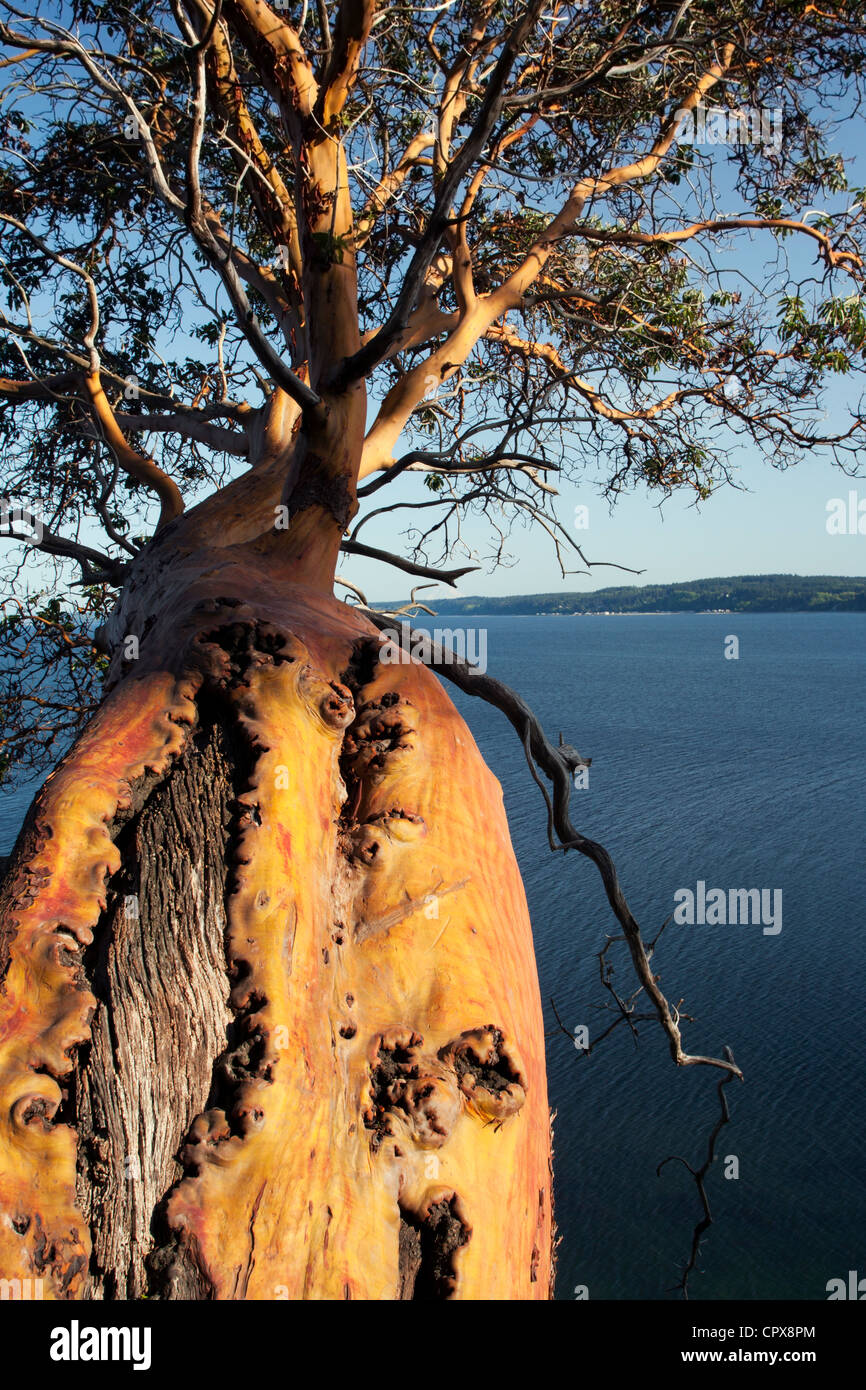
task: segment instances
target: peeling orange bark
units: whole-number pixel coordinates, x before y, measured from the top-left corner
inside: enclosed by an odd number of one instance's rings
[[[62,1099],[59,1081],[70,1071],[70,1049],[87,1040],[94,999],[81,973],[78,948],[90,944],[103,902],[104,881],[118,861],[106,824],[146,768],[161,771],[183,744],[183,725],[194,719],[193,685],[156,673],[143,681],[127,681],[97,716],[70,758],[49,778],[37,804],[31,853],[19,861],[4,886],[10,947],[0,995],[0,1266],[4,1277],[49,1275],[46,1296],[76,1296],[89,1254],[89,1236],[74,1206],[76,1135],[67,1125],[50,1123]]]
[[[160,1297],[176,1296],[176,1273],[193,1265],[210,1296],[222,1299],[548,1298],[550,1291],[551,1233],[550,1138],[541,1011],[526,901],[509,838],[499,785],[484,764],[468,729],[434,676],[420,664],[384,662],[382,639],[362,616],[320,593],[276,583],[273,549],[246,545],[243,567],[204,565],[190,555],[187,580],[162,607],[135,674],[120,680],[83,740],[47,784],[38,805],[30,854],[19,854],[8,913],[10,953],[0,1010],[0,1272],[48,1276],[52,1297],[86,1296],[89,1232],[75,1205],[75,1132],[53,1118],[74,1047],[87,1039],[92,1000],[79,950],[91,939],[117,855],[106,827],[146,768],[165,773],[196,725],[199,697],[210,691],[249,743],[252,775],[242,795],[227,896],[226,960],[239,1039],[220,1061],[235,1079],[230,1104],[205,1112],[178,1139],[186,1174],[164,1201],[170,1240],[159,1256]]]

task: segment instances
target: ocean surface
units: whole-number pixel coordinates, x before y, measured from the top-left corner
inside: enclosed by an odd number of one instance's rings
[[[729,1044],[747,1079],[725,1087],[732,1110],[705,1185],[714,1219],[688,1287],[691,1299],[825,1299],[827,1282],[854,1269],[866,1278],[866,1185],[864,1181],[866,896],[866,614],[629,616],[471,618],[486,634],[488,671],[519,690],[555,741],[559,733],[592,760],[588,787],[572,793],[572,821],[608,848],[646,939],[673,913],[677,890],[756,888],[782,892],[782,930],[766,935],[762,923],[668,925],[652,962],[669,1000],[696,1018],[683,1026],[687,1051],[717,1055]],[[719,1110],[715,1070],[674,1067],[658,1024],[639,1024],[639,1043],[621,1026],[587,1058],[558,1029],[550,998],[569,1032],[585,1024],[593,1038],[610,1021],[598,975],[598,952],[616,928],[594,866],[575,854],[553,855],[547,847],[544,803],[528,772],[519,741],[503,715],[449,688],[501,783],[533,921],[548,1035],[549,1080],[555,1121],[556,1216],[560,1237],[557,1298],[570,1300],[584,1286],[590,1299],[671,1299],[690,1251],[693,1228],[702,1214],[695,1185],[681,1164],[656,1165],[673,1153],[699,1166]],[[8,853],[29,797],[0,793],[0,853]],[[631,993],[630,965],[622,947],[613,947],[619,992]],[[739,640],[738,659],[724,657],[730,635]],[[430,625],[454,629],[462,619],[446,616]]]

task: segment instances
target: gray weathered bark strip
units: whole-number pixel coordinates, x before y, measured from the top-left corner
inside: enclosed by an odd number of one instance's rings
[[[233,794],[231,754],[219,723],[198,730],[166,779],[158,784],[118,831],[123,866],[110,885],[108,906],[84,965],[99,1002],[93,1022],[91,1044],[80,1051],[70,1083],[68,1117],[79,1131],[78,1201],[90,1224],[93,1243],[88,1291],[90,1298],[137,1298],[148,1292],[146,1260],[154,1245],[154,1214],[165,1193],[183,1174],[177,1156],[192,1119],[207,1107],[215,1059],[225,1050],[231,1018],[225,948],[225,862]],[[208,1296],[197,1288],[179,1296]]]

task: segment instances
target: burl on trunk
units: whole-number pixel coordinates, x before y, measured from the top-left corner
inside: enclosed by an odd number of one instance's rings
[[[384,662],[380,636],[361,614],[298,579],[298,562],[274,534],[226,545],[216,559],[204,524],[182,544],[168,532],[151,547],[140,660],[128,663],[83,737],[46,784],[23,830],[3,891],[0,1030],[0,1275],[43,1278],[47,1297],[247,1299],[548,1298],[551,1280],[550,1134],[541,1009],[526,901],[509,838],[500,788],[436,677],[416,662]]]

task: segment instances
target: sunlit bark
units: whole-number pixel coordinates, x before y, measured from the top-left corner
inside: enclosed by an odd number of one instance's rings
[[[310,465],[322,443],[295,429],[296,407],[276,400],[258,464],[221,497],[173,522],[135,565],[105,640],[115,653],[110,694],[84,736],[43,789],[3,887],[5,964],[0,1061],[0,1269],[46,1279],[52,1297],[285,1298],[548,1298],[550,1287],[551,1225],[550,1146],[542,1019],[527,909],[497,785],[450,700],[425,666],[381,661],[378,632],[330,594],[342,508],[351,505],[339,459],[360,455],[360,429],[341,431],[343,455],[330,433],[328,462]],[[305,503],[288,528],[251,533],[250,516],[280,503],[287,469]]]

